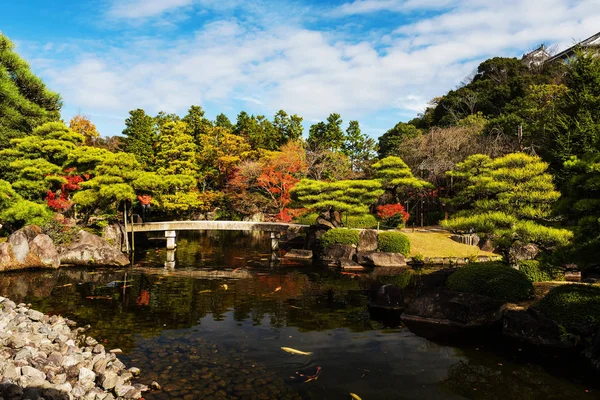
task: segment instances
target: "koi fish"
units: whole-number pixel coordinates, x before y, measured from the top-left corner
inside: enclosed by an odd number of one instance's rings
[[[228,289],[228,285],[227,284],[223,284],[221,285],[223,289],[227,291]]]
[[[277,292],[281,290],[282,288],[283,287],[279,286],[275,288],[274,291],[275,292]]]
[[[207,290],[203,290],[197,293],[201,294],[208,293],[212,293],[212,290],[208,289]]]
[[[362,400],[361,397],[360,397],[357,395],[353,393],[350,393],[351,398],[355,400]]]
[[[307,355],[307,356],[312,354],[312,352],[306,352],[291,348],[287,347],[281,347],[281,349],[288,353],[300,355]]]
[[[61,288],[73,286],[73,284],[71,283],[67,283],[69,284],[60,285],[62,286],[57,286],[57,288]]]

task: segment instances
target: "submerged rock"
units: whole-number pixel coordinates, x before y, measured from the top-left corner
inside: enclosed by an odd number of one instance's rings
[[[293,259],[309,260],[313,258],[313,254],[312,250],[294,249],[289,250],[284,256],[284,258]]]
[[[504,335],[533,345],[558,348],[572,348],[573,345],[561,339],[562,333],[560,326],[557,322],[549,318],[544,314],[532,307],[528,309],[506,309],[503,320],[503,333]]]
[[[399,253],[383,252],[359,252],[356,257],[356,261],[360,264],[365,266],[378,267],[403,267],[407,266],[405,256]]]
[[[62,264],[81,266],[91,265],[104,266],[125,266],[129,264],[129,259],[120,251],[112,246],[100,237],[80,229],[77,234],[76,238],[73,242],[66,246],[61,246],[59,252]]]

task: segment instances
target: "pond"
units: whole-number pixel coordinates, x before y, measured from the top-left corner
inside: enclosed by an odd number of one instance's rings
[[[108,348],[123,349],[122,361],[142,370],[141,382],[159,381],[164,390],[146,394],[144,399],[349,399],[352,392],[365,399],[595,399],[600,390],[596,377],[572,360],[558,359],[551,355],[543,356],[493,338],[472,338],[464,343],[435,343],[415,335],[400,324],[397,316],[383,319],[369,313],[367,294],[368,280],[357,276],[300,264],[271,262],[269,235],[234,232],[188,232],[180,234],[176,253],[167,254],[162,241],[144,249],[138,245],[133,268],[84,270],[63,268],[55,271],[36,271],[5,274],[0,277],[0,294],[45,312],[67,316],[81,325],[91,324],[90,333]],[[284,351],[282,347],[297,349],[310,355],[294,354]]]

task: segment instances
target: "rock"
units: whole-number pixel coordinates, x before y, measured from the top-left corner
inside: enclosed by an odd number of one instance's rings
[[[115,387],[115,393],[117,396],[118,397],[122,397],[126,396],[126,394],[132,390],[136,390],[135,389],[133,386],[129,385],[120,385]]]
[[[362,265],[374,267],[402,267],[407,266],[405,258],[402,254],[398,253],[378,252],[371,252],[367,253],[363,252],[364,253],[357,253],[357,262]]]
[[[565,342],[561,339],[561,330],[559,324],[542,313],[532,307],[528,309],[507,309],[504,314],[503,323],[503,335],[538,346],[561,348],[573,348],[572,344]]]
[[[376,251],[378,247],[378,236],[376,230],[362,230],[359,234],[359,241],[357,250],[360,252],[369,252]]]
[[[13,258],[19,263],[23,264],[29,252],[29,245],[27,236],[22,230],[18,230],[9,236],[7,243],[11,245]]]
[[[408,306],[402,316],[402,320],[410,330],[421,336],[428,337],[434,337],[499,326],[502,319],[502,302],[488,297],[475,294],[440,290],[424,294],[413,300]]]
[[[60,257],[52,239],[47,234],[41,234],[36,236],[30,244],[30,252],[29,256],[33,258],[32,262],[44,267],[53,268],[58,268],[60,265]]]
[[[313,254],[312,250],[292,249],[291,250],[287,252],[284,256],[284,258],[292,259],[309,260],[313,258]]]
[[[136,367],[132,367],[127,370],[134,376],[139,376],[141,372],[139,368]]]
[[[65,264],[81,266],[87,265],[110,266],[124,266],[129,265],[129,259],[123,253],[109,245],[106,241],[99,237],[88,232],[82,230],[78,232],[76,240],[70,244],[59,249],[61,263]]]
[[[40,321],[44,315],[44,314],[38,311],[34,310],[29,310],[28,309],[27,314],[31,320],[36,321]]]
[[[162,389],[160,384],[158,382],[154,381],[152,381],[150,385],[151,390],[153,390],[157,391]]]
[[[35,225],[28,225],[18,230],[21,232],[27,237],[27,241],[30,242],[34,240],[37,236],[43,233],[43,231],[39,226]]]
[[[517,265],[519,261],[531,260],[535,259],[540,252],[538,246],[532,243],[525,244],[519,241],[513,243],[508,252],[509,261],[511,265]]]
[[[324,227],[327,229],[333,229],[337,227],[333,224],[333,223],[321,216],[319,216],[316,220],[316,224],[320,227]]]
[[[113,389],[117,383],[119,378],[116,373],[110,371],[106,371],[100,378],[100,382],[99,382],[102,387],[103,388],[107,390]]]
[[[124,228],[121,224],[115,223],[109,225],[105,227],[102,233],[102,238],[110,245],[116,249],[120,251],[126,251],[124,244],[124,238],[125,232]]]
[[[30,366],[25,366],[21,368],[21,372],[22,376],[30,378],[33,380],[45,380],[46,376],[43,372],[37,369]]]
[[[399,286],[392,284],[381,285],[375,282],[371,288],[369,299],[369,307],[394,310],[400,310],[404,308],[404,303],[402,290]]]
[[[91,370],[87,368],[82,368],[79,370],[79,374],[78,378],[80,382],[81,383],[85,386],[86,386],[90,383],[94,382],[96,378],[96,374]]]
[[[328,246],[320,252],[319,257],[322,262],[329,265],[336,266],[339,260],[352,260],[354,255],[356,252],[356,248],[351,245],[334,244]]]
[[[257,213],[247,216],[242,219],[243,221],[256,222],[263,222],[265,221],[265,217],[264,213],[260,212],[257,212]]]
[[[115,348],[117,349],[111,349],[109,352],[113,354],[121,354],[124,352],[119,348]]]
[[[483,251],[489,252],[493,252],[495,249],[495,248],[491,239],[485,239],[487,240],[480,241],[479,244],[479,248]]]
[[[306,249],[310,249],[314,252],[318,251],[320,237],[330,228],[324,228],[321,226],[315,225],[311,225],[308,229],[306,236],[304,247]]]
[[[464,235],[452,235],[451,234],[450,239],[456,242],[469,245],[478,246],[481,240],[479,236],[472,234],[466,234]]]
[[[339,266],[342,270],[347,271],[364,271],[366,268],[360,265],[354,261],[352,260],[342,259],[338,261]]]

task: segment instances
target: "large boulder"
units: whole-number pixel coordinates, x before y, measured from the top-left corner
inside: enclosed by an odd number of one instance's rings
[[[561,340],[562,332],[560,325],[556,322],[534,308],[524,309],[514,308],[505,310],[503,321],[503,335],[537,346],[560,348],[573,348],[572,344]]]
[[[5,243],[0,244],[0,271],[25,269],[30,268],[58,268],[60,264],[58,253],[52,240],[49,236],[41,233],[41,229],[36,226],[27,226],[13,233]]]
[[[402,316],[402,320],[410,330],[424,337],[435,337],[472,331],[499,326],[502,319],[503,302],[485,296],[469,293],[441,290],[424,294],[413,300],[408,306]]]
[[[30,262],[46,267],[53,268],[58,268],[60,265],[60,259],[59,254],[51,238],[45,234],[39,234],[30,242],[30,252],[29,257],[31,258]]]
[[[513,265],[517,265],[520,261],[531,260],[535,259],[540,252],[540,250],[538,246],[532,243],[524,243],[517,241],[513,243],[508,252],[509,262]]]
[[[367,229],[360,231],[359,235],[358,252],[369,252],[376,251],[378,247],[378,236],[376,230]]]
[[[383,252],[359,252],[356,256],[356,261],[360,264],[365,266],[376,267],[403,267],[407,266],[407,264],[404,255],[399,253]]]
[[[129,259],[120,251],[112,246],[103,239],[98,236],[82,230],[77,233],[76,239],[68,245],[60,247],[59,251],[61,263],[64,264],[80,266],[90,265],[103,266],[125,266],[129,264]]]
[[[10,235],[7,241],[7,243],[11,245],[12,253],[14,260],[19,263],[24,263],[27,256],[29,252],[29,246],[28,235],[22,230],[18,230]]]
[[[284,256],[284,258],[302,260],[312,260],[313,256],[313,254],[312,250],[294,249],[290,249]]]
[[[380,284],[377,282],[373,284],[369,293],[369,307],[390,310],[402,310],[404,307],[403,293],[402,288],[394,284]]]
[[[124,238],[125,232],[123,225],[116,223],[109,225],[105,227],[102,233],[102,238],[108,243],[117,249],[121,251],[126,251]]]

